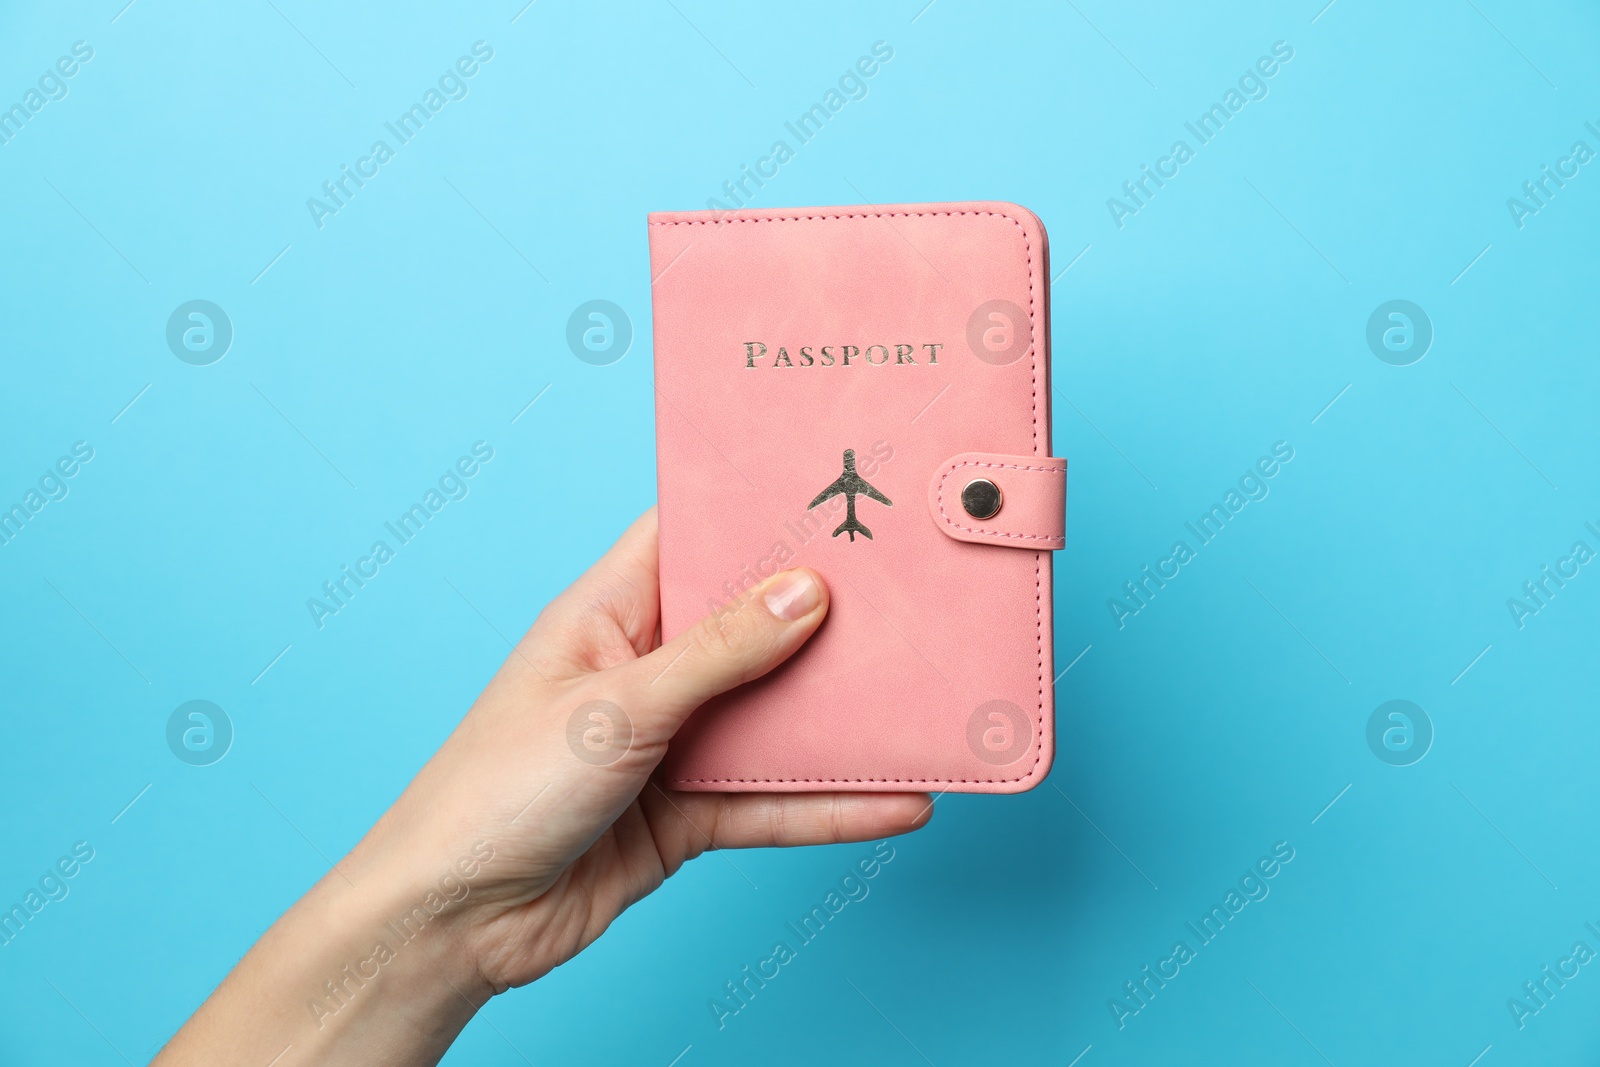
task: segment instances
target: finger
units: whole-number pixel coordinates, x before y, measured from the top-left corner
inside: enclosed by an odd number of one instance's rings
[[[622,682],[638,710],[635,724],[666,740],[690,713],[710,698],[765,674],[788,658],[816,631],[828,609],[828,592],[819,575],[807,568],[797,568],[779,573],[761,583],[728,608],[709,615],[650,654],[622,667]]]
[[[592,638],[600,635],[594,632],[596,621],[614,623],[632,647],[631,657],[625,649],[618,650],[626,659],[645,654],[654,645],[658,622],[658,530],[657,511],[654,505],[633,522],[604,555],[546,607],[534,629],[542,637],[553,632]],[[589,665],[593,669],[605,669],[615,661]]]
[[[934,801],[927,793],[895,793],[731,794],[674,792],[653,783],[640,797],[650,811],[650,820],[662,858],[681,863],[709,849],[803,846],[881,839],[914,831],[927,824],[933,815]]]

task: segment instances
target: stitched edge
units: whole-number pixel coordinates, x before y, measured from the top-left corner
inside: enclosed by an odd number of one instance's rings
[[[1039,405],[1038,392],[1040,341],[1034,294],[1035,286],[1031,246],[1027,228],[1015,217],[1002,211],[974,211],[878,212],[857,212],[828,215],[803,215],[754,218],[687,219],[647,223],[647,227],[800,221],[839,221],[858,218],[962,217],[969,216],[1005,218],[1017,228],[1023,240],[1029,289],[1030,347],[1030,365],[1032,396],[1032,436],[1034,452],[1038,452]],[[1042,552],[1035,552],[1036,602],[1036,651],[1039,685],[1036,702],[1035,736],[1037,749],[1034,760],[1025,773],[1013,778],[971,779],[902,779],[896,778],[820,779],[734,779],[667,778],[669,782],[705,784],[776,784],[780,783],[843,784],[862,782],[913,784],[1006,784],[1023,781],[1034,774],[1043,757],[1044,677],[1042,602]]]
[[[953,783],[958,784],[990,784],[1005,783],[1023,780],[1022,778],[1011,779],[925,778],[842,778],[722,778],[714,779],[692,778],[669,778],[665,781],[677,783],[716,784],[730,783],[745,784],[813,784],[884,783],[888,784],[921,785]]]
[[[949,466],[941,477],[937,494],[940,515],[951,526],[965,532],[984,536],[1064,542],[1064,534],[1037,534],[1015,533],[963,525],[946,512],[944,502],[944,490],[950,476],[964,467],[976,467],[990,469],[1006,469],[1047,473],[1058,473],[1064,476],[1066,472],[1065,466],[1032,466],[969,460]]]
[[[928,211],[924,212],[854,212],[829,215],[803,215],[757,218],[690,219],[647,223],[651,227],[694,225],[707,225],[716,226],[734,223],[756,223],[798,221],[835,221],[854,218],[939,217],[985,216],[1003,218],[1024,230],[1019,221],[1009,214],[991,211]]]

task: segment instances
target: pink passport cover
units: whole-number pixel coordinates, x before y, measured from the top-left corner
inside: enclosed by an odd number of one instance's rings
[[[1020,792],[1043,780],[1053,757],[1051,551],[1062,546],[1066,464],[1050,458],[1048,248],[1040,220],[1014,203],[971,203],[656,214],[649,216],[656,385],[662,632],[668,640],[711,611],[735,609],[756,581],[789,566],[808,565],[825,576],[832,606],[819,632],[791,661],[699,709],[671,745],[663,770],[668,785],[682,790]],[[1000,513],[982,522],[961,509],[961,488],[974,477],[991,477],[1003,493]],[[846,449],[853,451],[855,473],[875,491],[840,492],[811,508],[825,488],[849,488]]]

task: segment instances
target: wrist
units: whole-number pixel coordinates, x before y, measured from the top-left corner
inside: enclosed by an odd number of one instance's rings
[[[290,972],[269,984],[290,990],[286,1015],[293,1044],[313,1054],[312,1062],[368,1062],[363,1056],[389,1048],[434,1049],[441,1053],[494,992],[483,980],[456,923],[458,905],[439,892],[437,876],[432,882],[375,860],[370,850],[359,848],[334,868],[279,924],[292,942],[283,948],[300,956]]]
[[[459,1007],[476,1011],[492,994],[479,977],[476,965],[458,929],[458,907],[434,887],[369,878],[347,885],[336,871],[311,899],[311,925],[331,951],[321,956],[323,973],[306,1001],[307,1018],[322,1028],[361,1000],[402,1000],[448,1005],[450,1015]]]
[[[429,906],[428,889],[401,874],[389,856],[363,842],[274,924],[159,1058],[160,1065],[272,1063],[291,1047],[296,1063],[349,1066],[435,1063],[490,994],[445,907],[435,913]]]
[[[498,853],[492,842],[482,838],[439,844],[431,835],[400,826],[386,815],[317,888],[327,891],[346,928],[364,931],[366,948],[358,975],[387,972],[403,953],[420,961],[423,972],[445,977],[478,1008],[496,991],[482,979],[468,932],[473,916],[486,896]]]

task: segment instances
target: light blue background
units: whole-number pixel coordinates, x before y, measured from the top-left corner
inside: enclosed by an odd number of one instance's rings
[[[871,848],[867,845],[698,859],[574,963],[490,1005],[447,1063],[1039,1063],[1530,1064],[1591,1062],[1600,1051],[1600,968],[1587,967],[1519,1031],[1505,1003],[1600,921],[1595,638],[1600,570],[1590,565],[1519,631],[1505,602],[1600,523],[1595,335],[1600,165],[1590,164],[1519,231],[1505,202],[1600,123],[1594,5],[1470,0],[1124,5],[1095,0],[1023,10],[961,0],[785,9],[676,0],[607,9],[552,0],[440,5],[95,0],[0,13],[0,104],[19,98],[78,39],[95,57],[1,151],[0,501],[9,506],[80,439],[96,456],[0,555],[1,903],[9,905],[79,839],[97,856],[0,955],[0,1062],[103,1064],[146,1061],[270,922],[360,836],[447,733],[528,622],[654,498],[646,211],[700,208],[881,39],[895,57],[758,196],[758,206],[1007,198],[1036,210],[1053,238],[1055,453],[1071,458],[1069,542],[1056,567],[1057,669],[1060,753],[1049,785],[1012,799],[952,797],[830,928],[720,1032],[706,1004]],[[479,439],[496,451],[470,487],[320,632],[304,603]],[[1279,440],[1296,450],[1271,487],[1120,631],[1105,604]],[[322,230],[304,205],[478,39],[495,58]],[[1279,840],[1295,860],[1122,1031],[1106,1005]],[[1105,204],[1280,39],[1295,58],[1120,230]],[[226,708],[237,735],[221,763],[191,768],[165,747],[168,714],[197,697]],[[568,313],[595,297],[628,309],[637,339],[613,366],[581,363],[563,341]],[[196,297],[225,307],[237,336],[220,363],[190,367],[165,347],[168,314]],[[1424,360],[1395,368],[1366,347],[1368,314],[1395,297],[1426,308],[1437,335]],[[1416,701],[1437,731],[1424,760],[1394,768],[1367,748],[1367,717],[1390,698]]]

